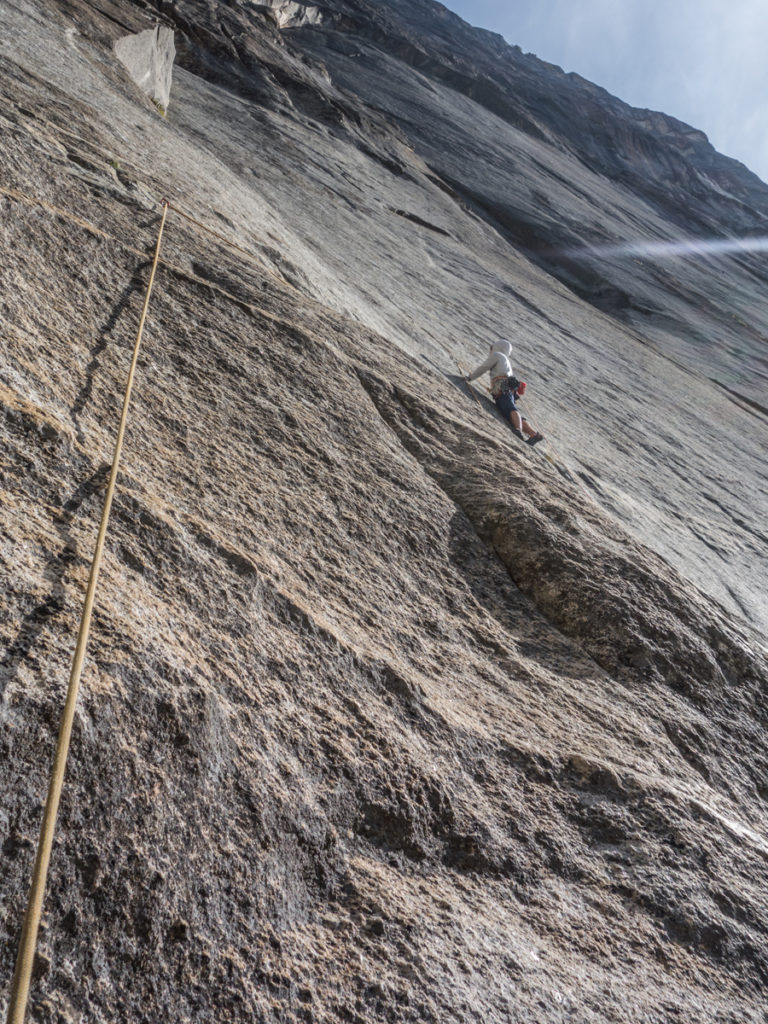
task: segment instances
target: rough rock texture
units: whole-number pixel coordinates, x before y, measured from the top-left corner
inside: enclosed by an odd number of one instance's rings
[[[135,83],[160,106],[164,113],[167,109],[170,96],[175,49],[173,39],[173,31],[165,27],[156,26],[155,28],[120,38],[114,43],[114,51],[120,62],[124,64]]]
[[[57,726],[124,382],[164,196],[239,248],[170,212],[116,497],[51,873],[30,1018],[40,1022],[627,1022],[763,1022],[768,981],[765,528],[765,262],[756,256],[592,265],[588,289],[551,253],[558,238],[572,244],[763,230],[768,188],[669,118],[635,111],[426,3],[212,4],[3,0],[0,45],[0,305],[4,342],[0,356],[0,779],[0,970],[6,998]],[[523,448],[485,402],[457,388],[457,365],[478,361],[497,334],[510,336],[548,447]],[[159,19],[175,32],[180,56],[165,120],[114,57],[114,41]],[[539,246],[515,226],[532,222]],[[632,302],[604,302],[614,288]]]

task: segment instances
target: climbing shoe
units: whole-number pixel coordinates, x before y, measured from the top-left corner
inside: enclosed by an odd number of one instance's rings
[[[527,444],[534,445],[544,440],[544,436],[539,432],[527,439]]]
[[[525,441],[525,436],[521,430],[517,428],[512,427],[512,432],[521,440]]]

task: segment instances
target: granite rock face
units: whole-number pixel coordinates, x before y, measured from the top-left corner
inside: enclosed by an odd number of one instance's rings
[[[757,254],[607,261],[571,255],[593,244],[763,231],[768,188],[684,125],[625,105],[426,2],[236,3],[3,0],[0,45],[0,306],[4,343],[0,351],[0,1001],[7,995],[55,738],[127,369],[164,197],[171,201],[105,556],[47,896],[30,1016],[36,1022],[566,1022],[762,1022],[768,978],[766,539],[765,263]],[[458,376],[500,335],[513,340],[516,371],[529,382],[526,410],[548,437],[536,450],[520,445],[479,390],[469,393]],[[118,38],[153,30],[158,19],[179,48],[168,117],[129,82],[112,49]]]
[[[721,260],[652,257],[630,247],[637,242],[659,244],[695,239],[724,240],[768,235],[768,187],[744,166],[715,152],[703,133],[661,113],[632,108],[576,75],[568,75],[486,32],[470,29],[447,11],[439,16],[430,0],[399,0],[385,7],[362,0],[332,5],[336,12],[322,29],[290,34],[328,67],[335,81],[393,117],[417,151],[458,197],[518,248],[589,302],[635,327],[668,354],[701,366],[715,379],[765,407],[768,396],[765,349],[768,330],[762,296],[766,284],[764,255],[737,254],[727,261],[727,279],[736,289],[725,296]]]

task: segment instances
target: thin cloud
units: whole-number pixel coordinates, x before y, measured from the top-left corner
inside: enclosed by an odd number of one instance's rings
[[[768,236],[756,236],[752,237],[703,239],[693,238],[670,241],[640,241],[573,248],[562,250],[562,254],[572,259],[590,260],[626,258],[643,258],[655,261],[685,257],[704,257],[750,253],[768,252]]]

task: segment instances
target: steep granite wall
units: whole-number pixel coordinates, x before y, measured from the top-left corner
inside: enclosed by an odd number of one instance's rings
[[[0,1002],[6,999],[73,643],[162,196],[172,202],[129,423],[49,881],[29,1018],[37,1022],[505,1022],[761,1022],[767,981],[766,845],[765,448],[768,438],[763,396],[764,266],[754,257],[594,267],[588,296],[544,246],[619,237],[673,238],[667,204],[685,228],[733,234],[763,216],[765,187],[711,152],[695,131],[637,112],[426,3],[202,4],[4,2],[0,58],[0,318],[0,579]],[[546,445],[527,449],[458,378],[498,335],[510,336]],[[179,56],[165,118],[114,56],[114,41],[160,24],[174,31]],[[625,178],[604,152],[623,137]],[[682,188],[682,166],[702,181],[699,197]],[[595,127],[589,145],[575,146],[579,118]]]

